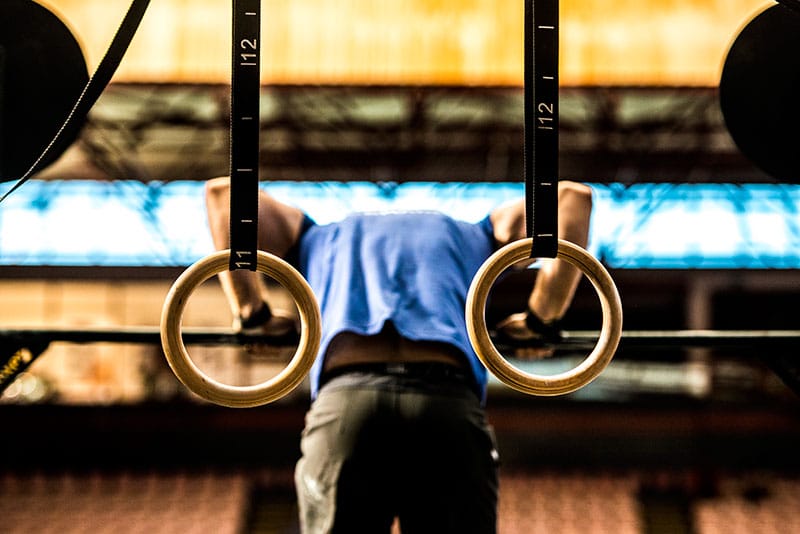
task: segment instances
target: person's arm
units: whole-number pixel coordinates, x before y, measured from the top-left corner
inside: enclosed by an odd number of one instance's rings
[[[557,324],[569,308],[582,275],[579,269],[560,259],[543,259],[527,303],[528,311],[514,314],[498,324],[498,330],[508,337],[523,341],[529,338],[544,338],[557,336]],[[592,194],[590,186],[570,181],[560,181],[558,187],[558,237],[585,248],[588,243],[592,202]],[[500,246],[526,237],[524,200],[517,200],[499,207],[490,214],[496,240]]]
[[[294,320],[287,316],[271,310],[265,299],[266,291],[262,275],[246,269],[219,272],[220,282],[236,319],[234,325],[237,329],[246,328],[259,328],[269,334],[281,335],[295,328]],[[284,257],[298,239],[305,214],[299,209],[280,202],[264,191],[259,191],[258,224],[258,248],[280,257]],[[206,183],[205,192],[206,207],[209,226],[214,247],[218,250],[230,248],[230,181],[228,177],[213,178]]]

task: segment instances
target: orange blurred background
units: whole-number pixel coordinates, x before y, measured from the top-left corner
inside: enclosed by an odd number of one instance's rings
[[[264,0],[262,15],[262,76],[265,83],[298,84],[384,84],[521,85],[523,0]],[[567,86],[593,85],[716,86],[728,46],[743,24],[770,2],[759,0],[561,0],[561,84]],[[161,0],[152,4],[114,80],[127,82],[228,83],[230,70],[230,0]],[[81,42],[91,71],[99,63],[130,2],[99,0],[42,0],[42,4],[59,14]]]

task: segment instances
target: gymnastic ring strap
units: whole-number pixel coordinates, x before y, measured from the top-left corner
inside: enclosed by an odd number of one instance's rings
[[[314,293],[306,281],[289,263],[264,251],[257,252],[257,271],[271,277],[288,290],[297,305],[301,323],[299,344],[293,357],[286,367],[274,377],[260,384],[244,386],[234,386],[221,383],[208,376],[193,363],[182,340],[181,327],[183,314],[189,297],[197,287],[212,276],[227,269],[231,250],[222,250],[200,259],[178,277],[169,291],[162,310],[160,329],[161,342],[167,360],[176,377],[189,389],[202,398],[219,405],[230,407],[254,407],[278,400],[292,391],[303,381],[315,361],[321,338],[321,321],[319,308]]]
[[[60,144],[62,137],[71,131],[75,124],[85,119],[91,109],[110,81],[123,58],[141,22],[149,4],[150,0],[133,0],[131,5],[104,56],[94,74],[90,79],[64,122],[54,137],[33,164],[0,199],[0,204],[12,193],[20,187],[42,168],[52,151],[56,149]]]
[[[524,144],[523,157],[526,205],[526,236],[532,238],[530,257],[556,258],[558,247],[558,127],[559,99],[559,0],[525,0],[524,47]]]
[[[257,271],[258,231],[258,207],[260,132],[260,0],[234,0],[232,19],[232,70],[230,96],[231,103],[230,116],[230,247],[232,252],[228,270],[245,269]]]
[[[619,344],[622,330],[622,311],[620,297],[614,282],[602,264],[582,248],[566,240],[558,240],[558,257],[580,269],[591,282],[599,296],[603,315],[602,326],[596,346],[584,361],[571,370],[559,374],[549,375],[530,374],[518,369],[505,360],[494,345],[489,335],[485,318],[485,311],[488,295],[495,281],[508,267],[528,258],[531,245],[530,239],[523,239],[509,244],[495,252],[480,268],[473,279],[468,293],[466,305],[466,323],[470,341],[480,360],[498,379],[515,390],[533,395],[552,396],[570,393],[593,381],[609,364]]]

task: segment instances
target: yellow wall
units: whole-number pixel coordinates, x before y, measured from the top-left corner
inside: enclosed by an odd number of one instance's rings
[[[345,83],[520,84],[522,75],[522,0],[263,0],[263,76],[265,83]],[[726,49],[743,24],[758,10],[773,3],[768,0],[561,0],[561,76],[563,85],[599,84],[654,85],[716,85]],[[115,79],[127,81],[225,82],[229,81],[230,0],[162,0],[151,3],[142,25]],[[40,0],[63,17],[82,42],[92,71],[99,62],[130,3],[126,0]]]

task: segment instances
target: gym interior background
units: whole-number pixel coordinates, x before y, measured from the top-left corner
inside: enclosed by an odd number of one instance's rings
[[[731,139],[719,109],[718,84],[726,52],[743,24],[771,2],[756,0],[563,0],[560,4],[560,177],[593,183],[599,196],[590,249],[607,265],[621,293],[626,330],[796,330],[800,277],[800,186],[775,180],[750,162]],[[454,210],[482,210],[486,201],[522,192],[522,2],[487,0],[275,0],[263,3],[262,58],[261,178],[323,217],[348,209],[393,205],[410,198]],[[502,456],[500,533],[755,533],[800,531],[795,511],[800,506],[798,380],[775,372],[775,360],[798,357],[796,347],[741,342],[722,347],[622,347],[604,375],[579,392],[558,398],[531,398],[493,382],[487,404]],[[202,205],[202,181],[229,172],[230,6],[225,1],[154,1],[117,73],[62,156],[0,206],[0,328],[156,328],[167,289],[189,263],[210,251]],[[167,366],[158,343],[53,342],[0,398],[2,473],[0,480],[0,532],[296,533],[292,471],[308,397],[304,386],[274,404],[242,411],[210,405],[182,388]],[[96,0],[42,0],[74,34],[93,73],[124,14],[127,3]],[[258,380],[279,368],[281,358],[254,360],[239,347],[190,347],[202,367],[227,382]],[[205,328],[228,327],[232,318],[218,286],[212,280],[191,297],[184,324]],[[585,283],[564,322],[567,330],[597,330],[599,309],[593,289]],[[520,274],[498,288],[492,312],[499,314],[515,307],[514,297],[530,278]],[[277,301],[291,305],[279,287],[271,287]]]

